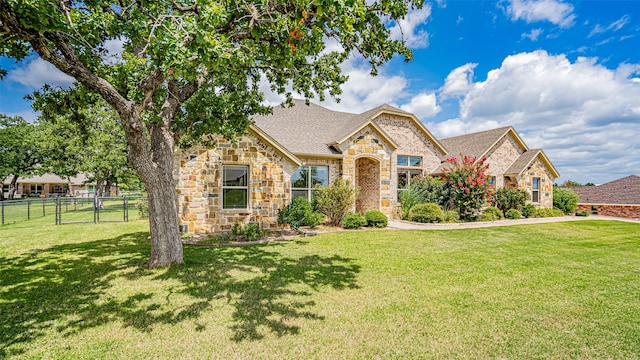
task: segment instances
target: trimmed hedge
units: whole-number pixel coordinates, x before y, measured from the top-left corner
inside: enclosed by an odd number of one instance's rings
[[[366,220],[366,225],[370,227],[373,227],[382,228],[386,227],[388,223],[388,219],[386,215],[384,215],[381,211],[377,210],[370,210],[366,212],[364,216]]]
[[[353,212],[349,212],[342,220],[342,224],[343,228],[348,229],[359,229],[367,225],[367,221],[364,216],[359,213]]]
[[[409,212],[409,220],[414,222],[427,223],[440,223],[444,221],[444,213],[440,207],[436,204],[432,203],[426,203],[424,204],[418,204],[413,206]]]
[[[516,220],[521,218],[522,216],[521,212],[516,209],[510,209],[506,212],[505,217],[508,219]]]

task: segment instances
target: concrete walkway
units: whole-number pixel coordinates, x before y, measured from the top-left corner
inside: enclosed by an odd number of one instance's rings
[[[454,223],[438,224],[425,224],[399,220],[389,220],[387,229],[420,230],[445,230],[458,229],[481,228],[500,226],[506,226],[532,224],[560,222],[574,221],[597,220],[610,220],[636,223],[640,224],[640,220],[605,216],[593,215],[587,217],[571,216],[544,218],[530,218],[515,220],[510,220],[506,219],[497,221],[487,222]]]

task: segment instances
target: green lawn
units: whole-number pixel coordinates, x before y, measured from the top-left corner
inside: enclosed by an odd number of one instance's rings
[[[588,221],[448,231],[364,231],[337,233],[266,245],[234,248],[185,247],[185,266],[150,270],[145,267],[149,252],[147,223],[140,221],[106,224],[51,225],[35,222],[0,227],[0,358],[221,358],[330,359],[355,358],[505,358],[513,359],[554,358],[640,359],[640,224],[590,220]]]

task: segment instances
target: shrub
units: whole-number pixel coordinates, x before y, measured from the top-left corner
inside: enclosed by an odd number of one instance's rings
[[[536,207],[532,204],[528,204],[524,206],[522,213],[525,218],[530,218],[535,217],[536,213]]]
[[[479,218],[480,221],[492,221],[499,220],[503,218],[503,214],[501,210],[496,207],[490,206],[489,205],[482,213]]]
[[[589,216],[589,213],[588,212],[583,210],[584,211],[579,211],[574,214],[577,216],[585,217]]]
[[[372,227],[382,228],[386,227],[388,223],[388,219],[386,215],[384,215],[381,211],[377,210],[370,210],[366,212],[364,216],[366,220],[367,226]]]
[[[424,223],[439,223],[444,221],[444,213],[440,207],[436,204],[432,203],[427,203],[425,204],[418,204],[413,207],[410,211],[409,218],[410,221]]]
[[[349,212],[342,220],[342,224],[345,229],[359,229],[364,226],[367,225],[367,221],[364,216],[359,213],[351,212]]]
[[[324,215],[316,212],[309,212],[305,214],[304,223],[304,225],[308,226],[313,229],[315,228],[322,223],[324,219]]]
[[[513,209],[519,210],[524,207],[527,199],[527,193],[526,191],[514,188],[501,188],[496,190],[492,200],[492,205],[496,207],[501,210],[505,215],[508,210]]]
[[[444,222],[451,223],[455,223],[459,222],[459,215],[457,211],[451,210],[449,210],[444,212]]]
[[[418,193],[410,188],[407,189],[400,192],[399,196],[399,200],[401,207],[400,218],[403,220],[409,220],[409,212],[412,207],[420,202],[419,199]]]
[[[563,211],[559,209],[555,208],[539,208],[541,209],[536,209],[535,217],[538,218],[556,217],[560,217],[565,215]]]
[[[522,213],[519,210],[515,209],[510,209],[506,212],[505,216],[506,218],[514,220],[520,219],[522,217]]]
[[[434,203],[438,205],[443,209],[452,209],[451,198],[448,183],[439,178],[428,176],[424,177],[418,176],[411,179],[411,184],[406,190],[401,192],[401,194],[407,192],[412,193],[416,199],[416,203]]]
[[[291,203],[284,208],[278,211],[278,222],[283,225],[288,224],[295,228],[306,225],[313,227],[317,226],[321,220],[317,215],[320,214],[314,214],[312,210],[312,206],[308,200],[304,197],[295,197]]]
[[[145,219],[149,218],[149,214],[148,199],[147,197],[142,197],[144,198],[139,198],[136,204],[138,211],[139,216],[141,219]]]
[[[449,165],[444,170],[445,178],[447,182],[450,195],[453,206],[457,209],[461,220],[467,221],[475,219],[480,209],[490,200],[492,189],[488,184],[486,171],[490,165],[485,164],[486,158],[479,159],[460,154],[463,158],[461,163],[456,157],[445,159]]]
[[[324,188],[316,188],[315,197],[314,201],[317,207],[317,211],[325,215],[328,219],[329,224],[333,226],[339,226],[342,220],[354,203],[358,189],[354,187],[348,182],[340,178],[336,178],[333,184]]]
[[[576,211],[577,205],[580,199],[579,195],[577,195],[574,191],[570,189],[558,188],[554,188],[553,193],[553,204],[554,208],[558,208],[565,214],[570,214]]]
[[[259,223],[250,223],[244,224],[240,222],[235,222],[231,230],[231,235],[228,240],[235,241],[256,241],[261,239],[264,235],[264,231],[260,227]]]

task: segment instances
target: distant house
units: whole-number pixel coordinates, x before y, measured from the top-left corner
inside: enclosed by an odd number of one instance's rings
[[[87,174],[79,174],[69,179],[63,178],[53,174],[45,174],[43,175],[23,178],[23,177],[18,178],[15,198],[30,197],[38,197],[43,196],[47,197],[68,196],[89,196],[95,193],[96,183],[88,180]],[[6,198],[9,193],[9,180],[5,179],[3,185],[3,191]]]
[[[578,204],[578,211],[586,211],[592,213],[601,215],[640,219],[640,177],[635,175],[631,175],[626,177],[596,186],[584,186],[571,188],[580,196],[580,200]]]
[[[512,186],[526,190],[530,195],[529,201],[539,207],[552,207],[553,182],[559,174],[541,149],[529,149],[512,127],[508,127],[441,140],[436,139],[414,115],[389,105],[383,105],[359,114],[333,111],[315,104],[306,105],[303,100],[294,100],[294,107],[274,107],[272,115],[253,117],[254,123],[234,144],[224,137],[209,135],[215,146],[207,147],[200,145],[176,151],[174,161],[180,222],[190,231],[203,232],[229,230],[235,222],[260,222],[266,227],[276,227],[278,210],[290,203],[293,198],[300,196],[311,199],[315,186],[326,186],[340,177],[361,188],[352,209],[361,213],[373,209],[379,210],[390,217],[394,217],[399,206],[398,195],[408,187],[414,175],[440,175],[445,159],[462,154],[487,158],[490,165],[489,172],[496,187]]]

